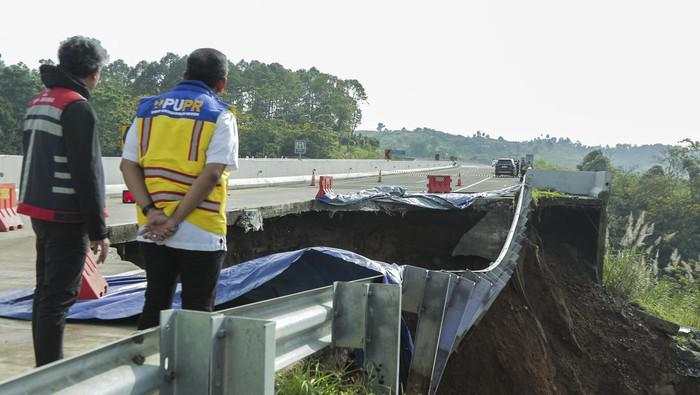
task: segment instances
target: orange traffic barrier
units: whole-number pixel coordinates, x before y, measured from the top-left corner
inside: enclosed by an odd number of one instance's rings
[[[85,262],[81,277],[81,287],[78,296],[78,300],[86,300],[99,299],[107,294],[108,285],[105,279],[99,271],[93,252],[88,250],[85,257]]]
[[[451,192],[451,176],[447,175],[428,175],[428,185],[427,185],[429,193],[447,193]]]
[[[16,206],[17,204],[16,199],[15,184],[8,183],[0,184],[0,232],[6,232],[23,228],[23,223],[19,215],[16,210]]]
[[[329,176],[320,176],[319,179],[319,188],[318,192],[316,196],[317,199],[324,197],[327,193],[332,192],[333,177]]]

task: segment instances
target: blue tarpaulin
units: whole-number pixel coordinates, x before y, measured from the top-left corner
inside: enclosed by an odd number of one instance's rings
[[[477,198],[501,196],[511,194],[516,191],[518,185],[499,190],[480,193],[422,193],[408,193],[405,188],[398,186],[382,186],[346,194],[339,194],[328,190],[325,195],[316,200],[328,205],[337,207],[348,206],[354,206],[383,205],[387,204],[437,210],[443,210],[464,209],[470,206]]]
[[[217,307],[222,307],[240,297],[253,301],[261,300],[329,285],[336,281],[348,281],[379,274],[384,276],[384,281],[390,283],[401,283],[400,266],[372,260],[346,250],[324,247],[314,247],[300,250],[270,255],[248,261],[222,270],[218,281],[216,303]],[[110,320],[127,318],[139,315],[143,307],[146,278],[143,272],[131,273],[107,277],[109,291],[107,295],[100,299],[75,302],[69,311],[68,318],[76,320],[94,319],[101,320]],[[33,289],[26,289],[0,294],[0,316],[10,318],[31,319]],[[178,284],[172,308],[179,308],[181,288]]]

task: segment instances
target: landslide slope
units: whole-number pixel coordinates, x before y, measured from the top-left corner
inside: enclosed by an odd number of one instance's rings
[[[613,300],[595,280],[590,271],[595,254],[586,251],[595,242],[583,234],[577,234],[577,225],[587,223],[587,213],[581,212],[578,217],[544,210],[535,221],[530,231],[521,266],[487,313],[452,356],[439,389],[442,394],[532,394],[567,393],[631,394],[644,393],[671,394],[700,394],[700,380],[685,375],[674,348],[673,340],[667,335],[647,325],[635,307]]]

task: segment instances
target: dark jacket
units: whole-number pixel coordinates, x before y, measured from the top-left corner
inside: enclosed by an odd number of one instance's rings
[[[85,85],[58,66],[42,65],[40,69],[41,78],[46,88],[30,101],[23,127],[24,133],[23,139],[24,155],[20,188],[18,211],[33,218],[52,222],[85,223],[90,240],[98,240],[108,237],[105,222],[105,200],[104,177],[99,139],[96,129],[96,116],[88,101],[90,94]]]

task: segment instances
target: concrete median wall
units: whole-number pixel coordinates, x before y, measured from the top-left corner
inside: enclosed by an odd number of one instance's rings
[[[256,184],[253,179],[267,180],[282,177],[304,176],[309,177],[315,168],[317,175],[354,175],[368,173],[377,173],[380,169],[384,172],[407,170],[415,170],[444,167],[450,166],[452,162],[442,161],[425,161],[421,160],[411,161],[361,160],[317,159],[265,158],[261,159],[240,159],[240,167],[238,171],[232,172],[231,177],[233,184],[250,185]],[[22,157],[14,155],[0,155],[0,182],[19,183],[21,168]],[[103,157],[103,164],[105,171],[106,184],[115,186],[124,184],[119,168],[120,157]],[[242,183],[235,180],[248,180]],[[260,182],[267,185],[271,182]]]
[[[0,183],[12,183],[19,184],[22,156],[6,155],[0,155]]]

